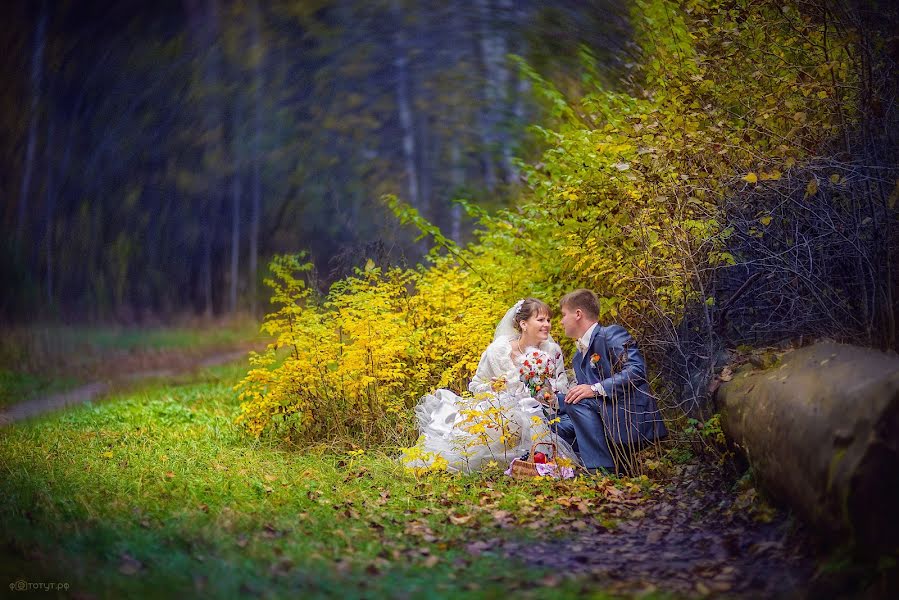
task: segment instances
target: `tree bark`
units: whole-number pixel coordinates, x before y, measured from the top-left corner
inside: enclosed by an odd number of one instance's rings
[[[17,210],[15,249],[18,258],[21,254],[21,246],[24,236],[26,210],[29,198],[34,165],[34,159],[37,143],[38,111],[41,92],[43,67],[43,55],[46,42],[47,8],[46,2],[42,2],[40,15],[35,29],[32,50],[31,81],[31,99],[24,169]]]
[[[402,22],[402,11],[399,0],[393,0],[392,6],[395,23],[394,42],[394,61],[396,84],[397,106],[402,135],[402,144],[410,205],[416,208],[420,208],[420,197],[418,185],[418,174],[416,164],[415,132],[409,81],[409,67],[406,44]]]
[[[219,39],[219,0],[185,0],[194,31],[194,42],[197,56],[202,58],[202,86],[200,103],[205,141],[202,147],[205,190],[199,203],[197,217],[202,227],[200,255],[203,313],[208,318],[212,317],[214,311],[212,261],[215,228],[218,212],[222,208],[221,185],[221,163],[223,141],[221,135],[223,116],[220,93],[218,89],[221,75]]]
[[[47,309],[52,309],[54,292],[53,288],[54,274],[53,239],[53,234],[55,215],[55,165],[51,152],[54,147],[55,127],[55,119],[51,112],[48,116],[48,127],[46,137],[46,164],[45,207],[44,249],[45,259],[45,288]]]
[[[875,350],[827,342],[786,353],[778,364],[764,371],[741,368],[729,383],[721,384],[718,395],[724,431],[747,456],[759,481],[777,498],[786,501],[819,532],[837,543],[849,539],[858,552],[875,555],[899,550],[899,520],[892,517],[899,500],[899,359]]]
[[[232,179],[232,222],[231,255],[230,283],[229,294],[229,311],[232,315],[237,312],[238,296],[239,264],[240,225],[241,185],[239,174],[235,173]]]
[[[496,162],[494,158],[497,147],[502,142],[498,116],[504,108],[507,97],[508,70],[505,65],[506,43],[505,36],[490,25],[496,23],[496,15],[488,0],[478,0],[477,5],[480,25],[479,29],[481,54],[484,68],[484,105],[481,112],[482,154],[485,183],[490,192],[494,189],[499,179]]]
[[[255,66],[254,73],[253,130],[252,187],[249,235],[248,288],[251,315],[255,316],[257,311],[257,281],[259,249],[259,240],[262,198],[261,163],[261,139],[263,126],[262,115],[262,89],[264,81],[264,55],[262,51],[261,22],[258,2],[254,0],[251,4],[252,16],[252,32],[253,46],[259,53],[259,59]]]
[[[465,170],[462,161],[462,154],[458,139],[454,136],[451,140],[450,157],[451,155],[451,173],[452,193],[454,197],[458,195],[465,183]],[[451,219],[450,236],[452,240],[459,244],[461,243],[462,208],[459,204],[454,203],[451,208]]]

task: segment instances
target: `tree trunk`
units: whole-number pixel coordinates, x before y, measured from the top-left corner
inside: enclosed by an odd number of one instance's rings
[[[892,517],[899,502],[899,358],[875,350],[827,342],[786,353],[775,367],[761,371],[744,368],[717,391],[724,431],[748,457],[757,478],[774,496],[787,502],[819,532],[838,542],[849,539],[862,554],[890,553],[899,549],[899,519]]]
[[[458,139],[454,135],[451,139],[450,157],[451,155],[451,189],[454,197],[458,195],[465,183],[465,170],[462,161],[462,154]],[[451,208],[451,216],[450,236],[452,240],[459,244],[461,243],[461,233],[462,209],[459,204],[454,203]]]
[[[402,133],[402,145],[408,189],[409,201],[413,207],[419,208],[420,204],[416,163],[415,133],[409,79],[409,69],[406,44],[402,23],[403,15],[399,0],[393,0],[392,6],[395,24],[394,41],[394,60],[398,114]]]
[[[54,147],[55,127],[55,119],[51,112],[48,116],[48,127],[46,141],[46,182],[45,191],[46,195],[45,214],[44,248],[45,260],[45,288],[47,309],[52,309],[54,292],[53,287],[54,262],[53,251],[53,234],[55,214],[55,164],[51,152]]]
[[[263,125],[262,120],[262,88],[264,81],[264,73],[263,69],[264,57],[262,50],[261,26],[258,2],[254,0],[251,4],[252,16],[252,28],[253,46],[259,53],[259,59],[255,66],[254,79],[253,122],[253,131],[252,188],[249,230],[248,288],[250,304],[250,313],[255,317],[257,309],[257,281],[262,193],[261,170],[261,138]]]
[[[516,94],[513,111],[516,127],[522,127],[526,121],[525,106],[525,99],[530,96],[530,82],[523,74],[519,73],[517,78],[516,89]],[[519,170],[513,161],[512,149],[510,144],[506,144],[503,149],[505,162],[508,170],[508,179],[513,185],[518,185],[521,175]]]
[[[492,26],[496,21],[496,15],[488,0],[478,0],[477,5],[480,25],[479,30],[481,55],[484,68],[484,104],[481,110],[482,156],[485,183],[490,192],[494,189],[499,178],[497,173],[494,155],[501,140],[498,114],[502,111],[506,101],[506,90],[508,75],[508,70],[505,65],[506,43],[503,33],[495,31]]]
[[[232,224],[231,247],[230,282],[229,291],[229,313],[234,314],[237,310],[239,267],[240,235],[241,189],[240,172],[235,172],[232,176]]]
[[[32,52],[31,79],[31,99],[24,169],[17,210],[15,249],[17,256],[21,256],[21,246],[24,236],[26,209],[28,203],[34,166],[34,159],[37,142],[38,112],[42,81],[43,65],[43,54],[46,41],[47,7],[46,2],[42,2],[40,15],[34,33]]]
[[[222,186],[221,157],[225,156],[222,137],[223,113],[219,88],[221,73],[219,38],[219,9],[218,0],[185,0],[193,31],[193,40],[197,56],[202,58],[202,70],[199,106],[202,115],[205,140],[202,147],[205,189],[199,202],[196,217],[202,226],[200,257],[203,312],[207,319],[213,315],[213,289],[212,256],[218,211],[222,208]]]
[[[434,221],[437,217],[436,212],[432,204],[433,187],[431,176],[430,159],[432,138],[427,115],[424,111],[420,111],[415,116],[418,123],[415,130],[419,137],[416,146],[416,169],[419,180],[419,201],[418,210],[426,219]]]
[[[516,74],[516,79],[514,89],[514,99],[510,99],[514,125],[515,129],[524,127],[526,122],[525,103],[526,98],[530,97],[530,81],[519,69]],[[514,185],[519,185],[520,173],[518,167],[514,164],[511,143],[506,143],[503,147],[503,155],[508,175],[508,181]],[[523,30],[531,19],[528,5],[521,4],[514,11],[514,27],[519,30]],[[515,48],[515,53],[522,57],[527,55],[527,39],[523,36],[518,36]]]
[[[494,107],[495,115],[495,134],[502,158],[503,180],[507,183],[514,181],[516,170],[512,161],[513,155],[510,141],[508,120],[511,94],[510,89],[511,80],[507,56],[509,52],[509,41],[506,34],[507,29],[503,26],[495,34],[495,49],[494,66],[498,100]],[[514,8],[512,0],[499,0],[500,23],[505,23],[512,16]]]

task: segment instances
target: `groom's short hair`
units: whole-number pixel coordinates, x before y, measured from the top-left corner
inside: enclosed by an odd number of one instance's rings
[[[560,301],[560,308],[567,308],[570,310],[575,310],[579,309],[587,316],[594,319],[598,319],[599,315],[599,303],[596,294],[590,290],[584,289],[577,289],[565,295]]]

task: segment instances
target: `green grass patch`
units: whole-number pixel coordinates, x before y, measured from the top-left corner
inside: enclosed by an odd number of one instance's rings
[[[295,451],[245,437],[232,423],[238,409],[232,388],[246,367],[238,364],[206,370],[198,381],[177,385],[157,385],[0,431],[0,476],[2,480],[0,573],[10,581],[67,581],[73,591],[111,597],[202,595],[216,597],[249,595],[339,598],[393,596],[401,590],[410,597],[501,597],[514,590],[526,597],[583,597],[585,587],[576,581],[557,580],[551,594],[539,593],[539,584],[550,570],[490,552],[490,540],[554,535],[577,523],[614,525],[616,514],[603,511],[609,480],[519,482],[503,476],[499,470],[469,477],[437,475],[419,479],[401,469],[393,449],[359,452]],[[641,498],[640,483],[618,481],[615,493]]]

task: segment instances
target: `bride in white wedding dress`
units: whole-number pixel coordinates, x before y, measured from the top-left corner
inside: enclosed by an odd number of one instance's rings
[[[554,392],[565,393],[569,388],[560,347],[550,336],[550,308],[538,299],[528,298],[519,301],[509,309],[497,327],[493,341],[482,354],[476,373],[468,386],[473,397],[461,397],[449,390],[439,389],[423,397],[415,409],[420,435],[418,442],[402,459],[408,467],[427,467],[445,461],[448,471],[470,473],[493,461],[506,467],[512,459],[525,455],[535,441],[554,442],[560,455],[576,461],[576,456],[569,446],[551,432],[544,407],[555,402]]]

